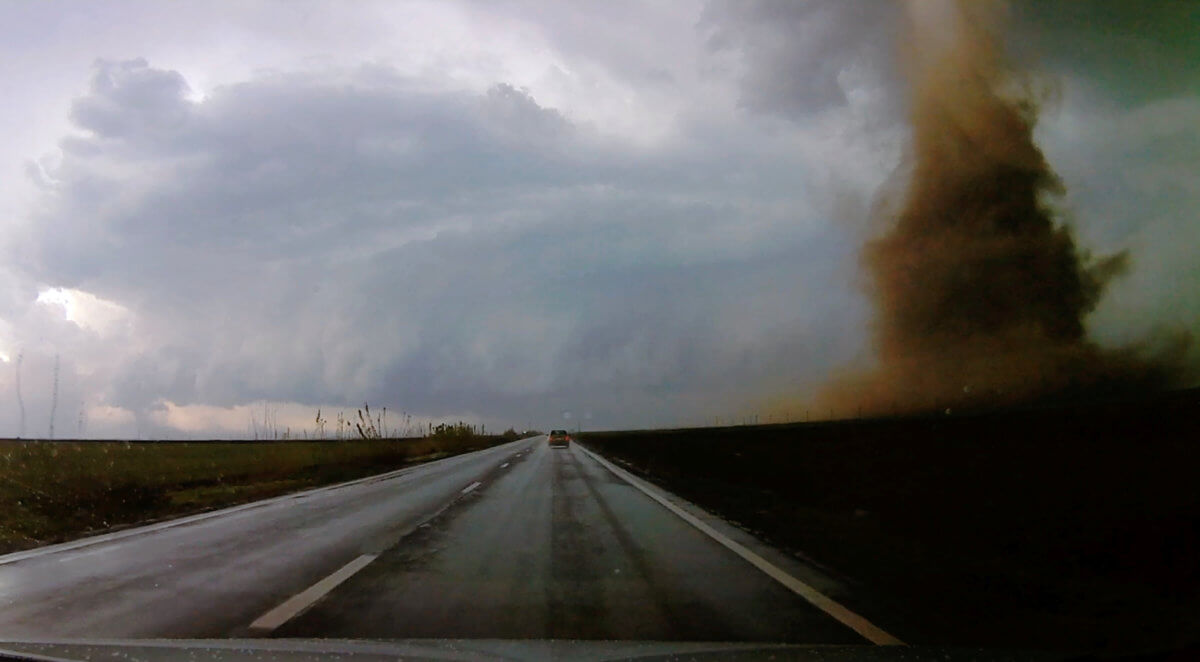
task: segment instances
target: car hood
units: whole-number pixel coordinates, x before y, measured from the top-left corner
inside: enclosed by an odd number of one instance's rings
[[[139,640],[0,641],[0,659],[92,661],[119,659],[125,662],[169,660],[291,662],[336,658],[356,662],[375,660],[574,660],[586,661],[619,660],[699,660],[851,662],[901,661],[912,662],[932,661],[949,662],[972,660],[983,662],[1014,660],[1068,660],[1063,654],[934,647],[819,646],[784,644],[741,643],[532,640],[383,640],[293,639],[199,640],[159,639]]]

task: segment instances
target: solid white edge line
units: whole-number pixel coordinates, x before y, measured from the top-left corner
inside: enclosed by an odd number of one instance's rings
[[[477,480],[459,492],[462,494],[466,494],[474,490],[479,487],[482,483]]]
[[[580,445],[581,450],[611,472],[714,540],[730,550],[813,605],[874,644],[904,646],[904,642],[871,623],[867,620],[776,566],[744,546],[730,539],[648,487],[646,483]]]
[[[332,574],[265,613],[249,625],[251,630],[262,633],[269,633],[306,610],[331,591],[377,558],[378,554],[365,554],[358,557]]]

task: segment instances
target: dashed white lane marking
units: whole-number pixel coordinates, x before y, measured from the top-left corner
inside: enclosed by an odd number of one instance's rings
[[[365,554],[355,559],[332,574],[262,615],[249,626],[254,633],[265,634],[273,631],[310,607],[321,598],[377,558],[377,554]]]
[[[733,552],[804,599],[873,643],[879,645],[905,645],[902,641],[876,626],[857,614],[781,569],[747,548],[725,536],[667,499],[656,489],[652,489],[644,482],[583,447],[579,447],[583,452],[613,473],[688,523]]]
[[[461,489],[461,494],[466,494],[474,490],[479,487],[483,483],[476,481],[471,484],[462,490]]]
[[[499,467],[502,468],[507,468],[509,465],[510,464],[506,462]]]

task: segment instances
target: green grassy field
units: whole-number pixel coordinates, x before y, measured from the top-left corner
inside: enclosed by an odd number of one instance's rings
[[[1043,649],[1153,651],[1200,645],[1200,448],[1200,388],[1127,400],[954,416],[936,415],[868,420],[718,428],[584,433],[582,442],[688,499],[824,566],[856,590],[849,603],[909,643]]]
[[[336,441],[236,442],[0,441],[0,553],[63,541],[106,530],[198,512],[374,474],[412,464],[495,445],[508,440],[500,436],[477,436],[452,438]]]

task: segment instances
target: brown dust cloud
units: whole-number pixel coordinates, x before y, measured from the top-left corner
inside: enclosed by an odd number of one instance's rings
[[[1181,375],[1171,351],[1149,358],[1141,348],[1103,349],[1088,339],[1084,321],[1100,300],[1107,283],[1132,265],[1127,253],[1095,258],[1080,248],[1068,227],[1059,221],[1052,206],[1063,187],[1033,138],[1038,109],[1033,77],[1017,69],[1003,54],[1004,6],[999,3],[934,0],[907,3],[907,36],[902,47],[910,99],[911,144],[905,183],[894,204],[884,199],[876,208],[887,209],[886,230],[865,245],[860,259],[875,312],[872,331],[877,362],[870,371],[837,376],[818,397],[818,411],[845,416],[1004,406],[1050,398],[1093,397],[1171,386]],[[1186,343],[1177,341],[1173,355],[1182,356]]]

